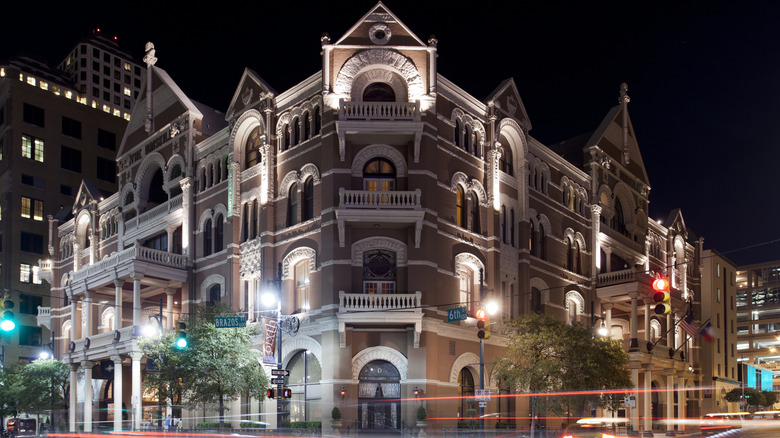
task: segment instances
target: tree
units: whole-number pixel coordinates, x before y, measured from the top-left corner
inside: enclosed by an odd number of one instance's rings
[[[16,417],[21,410],[19,401],[23,388],[19,383],[19,374],[16,367],[8,363],[5,367],[0,367],[0,418],[9,417]]]
[[[516,333],[509,342],[504,357],[497,361],[496,370],[499,376],[505,378],[510,387],[517,391],[526,391],[535,394],[568,392],[572,394],[549,396],[533,396],[531,400],[532,419],[537,408],[545,409],[552,413],[575,412],[582,416],[587,406],[594,406],[615,408],[626,394],[620,393],[597,394],[593,390],[618,390],[632,388],[628,365],[628,356],[618,341],[594,337],[593,330],[577,323],[570,325],[558,321],[547,315],[533,313],[520,316],[508,324]]]
[[[65,389],[68,383],[69,373],[69,366],[60,360],[52,359],[38,359],[20,368],[18,383],[23,390],[19,395],[19,406],[21,410],[29,413],[50,411],[54,422],[54,412],[59,409],[65,409],[66,405],[64,397]]]
[[[156,338],[138,342],[144,352],[149,358],[158,358],[158,373],[147,373],[148,386],[158,388],[162,395],[174,405],[177,400],[177,394],[182,394],[184,403],[198,406],[215,407],[219,410],[220,423],[224,425],[224,414],[230,401],[244,394],[257,398],[263,398],[269,383],[261,365],[261,358],[259,352],[252,350],[252,337],[258,334],[258,329],[254,326],[238,328],[215,328],[214,318],[218,316],[236,316],[230,308],[222,304],[214,306],[193,306],[191,316],[187,323],[188,348],[177,350],[174,346],[175,334],[168,333]]]
[[[759,407],[766,407],[773,406],[777,401],[777,395],[771,391],[763,391],[750,387],[743,388],[735,388],[728,392],[724,397],[725,400],[729,402],[741,402],[743,395],[748,406]]]

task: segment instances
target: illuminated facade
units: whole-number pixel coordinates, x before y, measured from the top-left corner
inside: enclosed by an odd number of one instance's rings
[[[341,409],[344,421],[363,429],[392,428],[413,424],[418,403],[399,403],[416,389],[426,397],[463,395],[465,399],[425,402],[431,428],[452,427],[468,408],[466,401],[478,386],[479,351],[474,318],[447,323],[447,309],[463,306],[472,311],[491,298],[500,301],[503,318],[537,310],[569,322],[604,324],[630,353],[632,377],[638,388],[681,387],[664,393],[637,391],[638,409],[629,413],[636,430],[652,428],[651,408],[673,418],[697,415],[697,403],[681,388],[697,384],[691,341],[667,329],[677,317],[653,315],[648,271],[671,277],[674,312],[684,312],[684,300],[698,295],[700,244],[690,242],[681,213],[675,210],[666,226],[647,218],[649,184],[628,113],[626,88],[594,134],[547,147],[529,135],[531,123],[512,79],[503,82],[482,102],[436,72],[437,40],[420,40],[380,2],[337,41],[322,36],[322,69],[288,90],[276,92],[256,73],[247,68],[224,115],[192,101],[163,69],[152,67],[151,82],[144,84],[118,154],[119,190],[102,201],[88,194],[73,205],[74,216],[53,231],[55,256],[45,273],[58,297],[70,296],[70,306],[46,309],[63,340],[64,359],[72,364],[71,431],[83,420],[85,432],[114,413],[114,428],[140,427],[144,417],[142,382],[145,359],[136,344],[137,329],[165,302],[164,323],[169,329],[195,303],[223,302],[246,314],[250,325],[259,323],[261,289],[281,263],[282,313],[300,318],[300,333],[283,339],[283,365],[292,371],[293,402],[288,407],[291,420],[327,420],[333,405]],[[274,401],[238,400],[231,409],[247,421],[276,422]],[[525,399],[493,398],[488,404],[490,428],[498,418],[528,415]],[[507,339],[498,316],[493,318],[492,337],[484,343],[487,361],[499,355]],[[93,366],[111,361],[115,366],[114,379],[94,378]],[[485,386],[495,394],[509,392],[486,367]],[[145,130],[147,86],[153,94],[151,133]],[[120,399],[134,414],[124,424],[119,414]],[[184,413],[185,427],[193,426],[201,413]]]

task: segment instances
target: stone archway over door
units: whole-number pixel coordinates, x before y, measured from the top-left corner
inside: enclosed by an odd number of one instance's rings
[[[365,365],[360,371],[358,389],[358,426],[361,430],[377,432],[384,431],[388,432],[400,429],[401,411],[400,397],[401,393],[401,373],[393,364],[385,360],[374,360]]]

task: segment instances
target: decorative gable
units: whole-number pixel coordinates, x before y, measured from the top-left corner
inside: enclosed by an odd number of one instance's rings
[[[275,90],[260,77],[257,73],[250,69],[246,68],[236,89],[229,105],[226,115],[226,120],[231,121],[250,108],[262,111],[268,108],[271,103],[270,99],[274,98],[277,94]]]

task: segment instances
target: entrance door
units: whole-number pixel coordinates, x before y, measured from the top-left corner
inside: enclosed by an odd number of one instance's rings
[[[358,416],[359,429],[366,432],[397,432],[400,428],[401,407],[400,402],[400,374],[395,366],[383,360],[369,362],[360,372]]]

